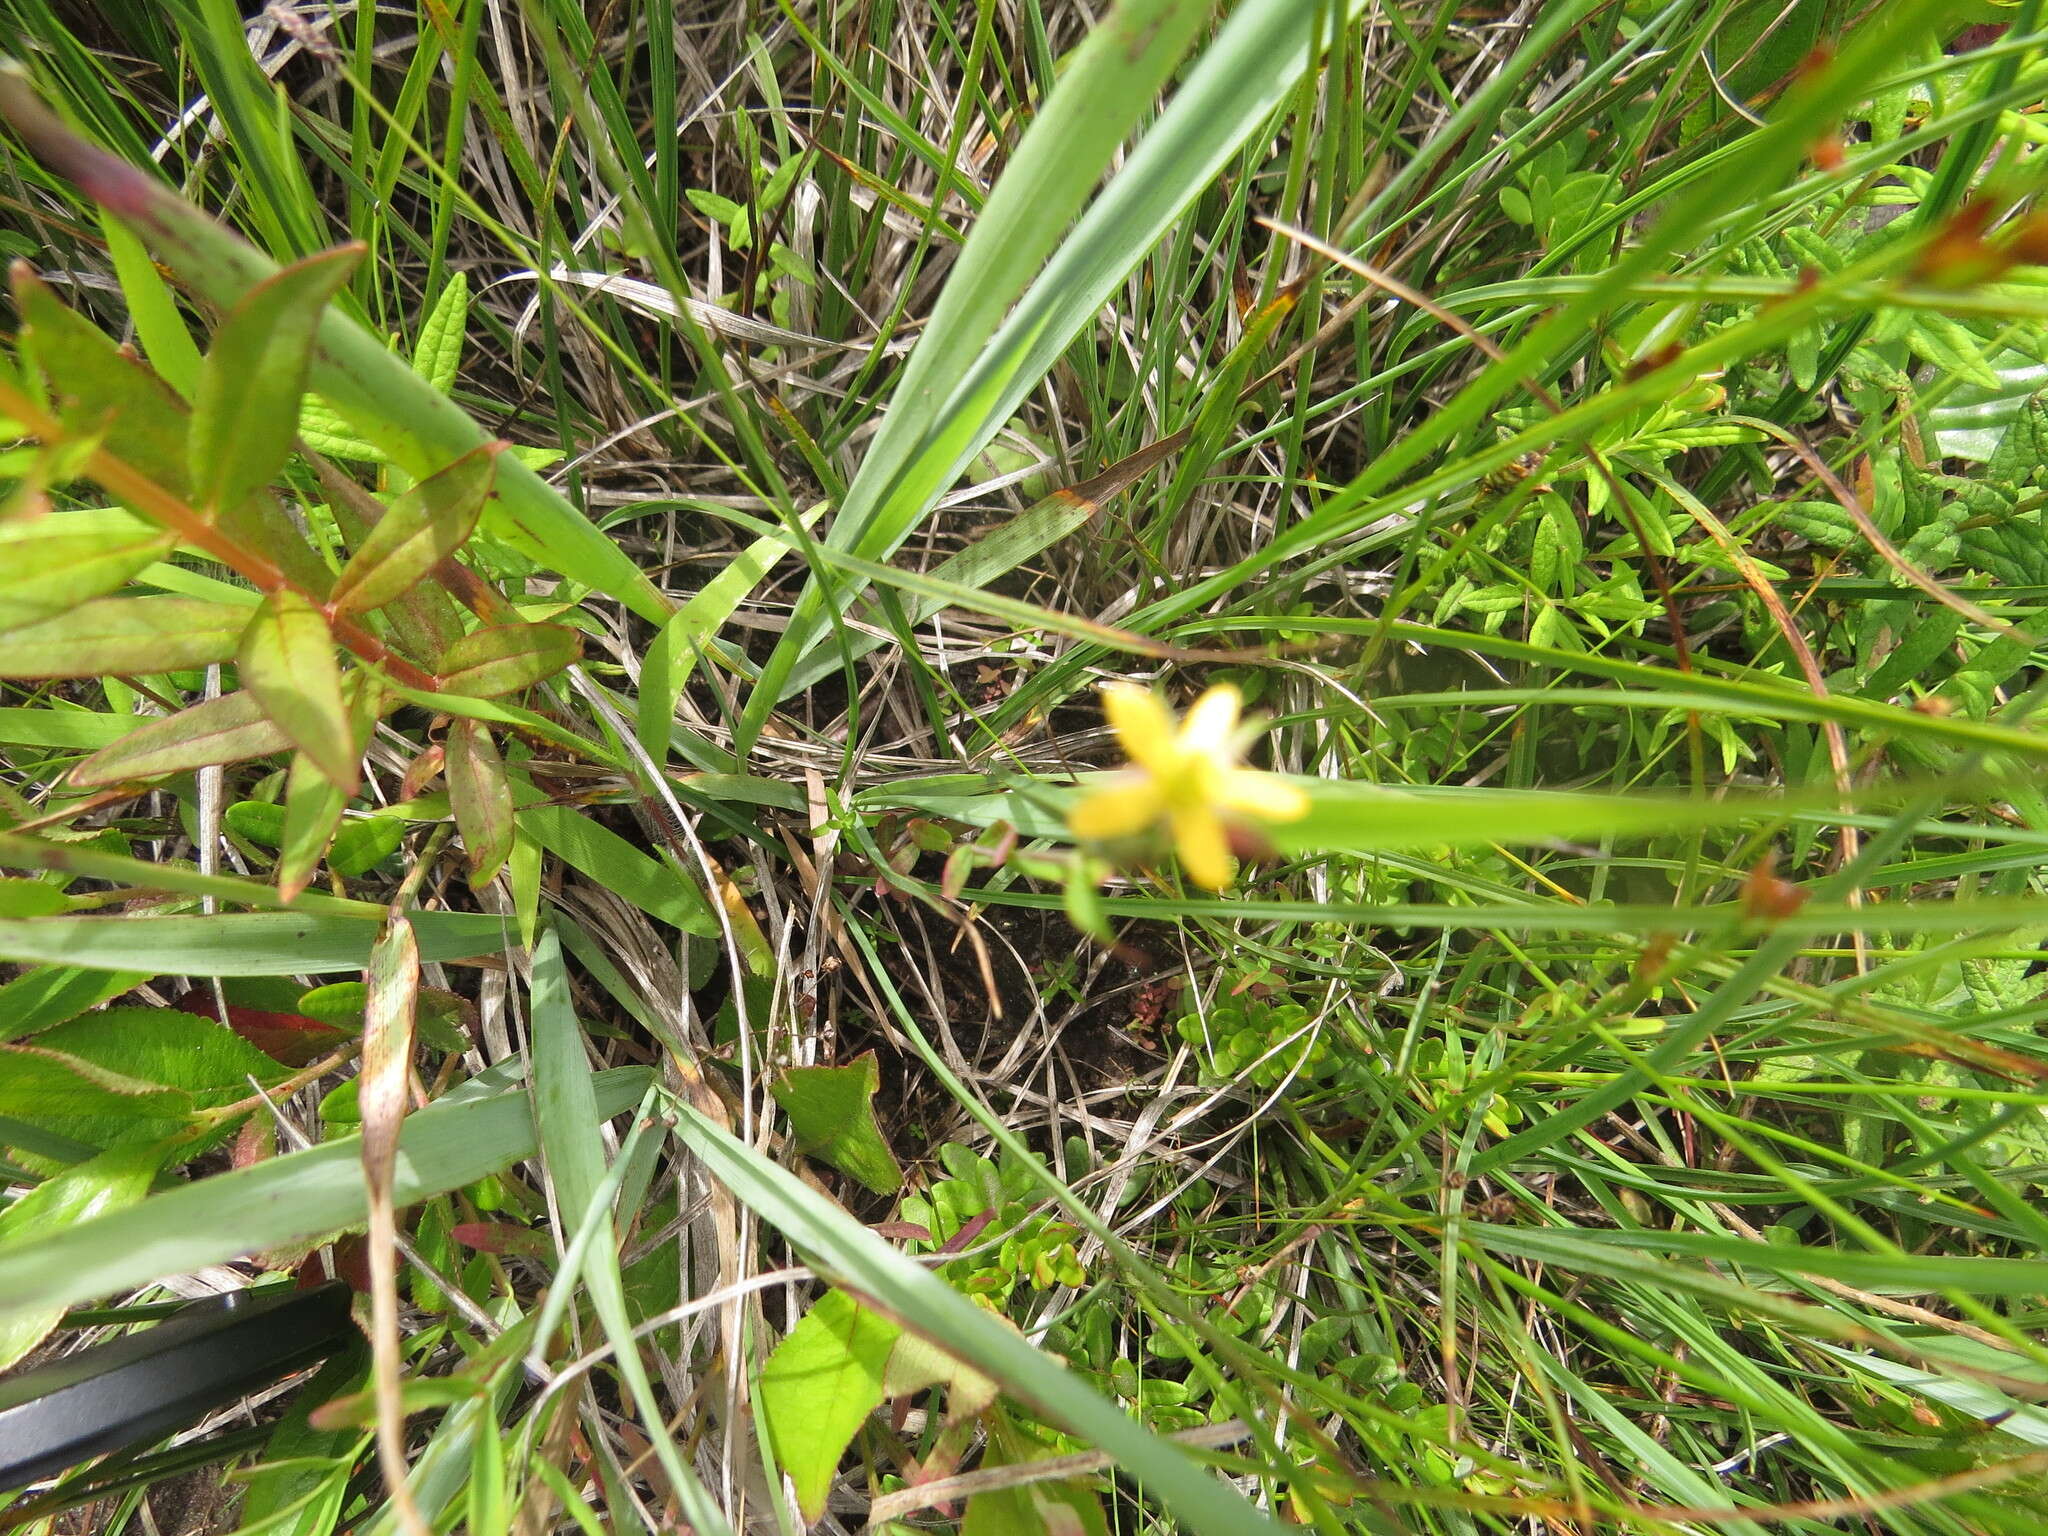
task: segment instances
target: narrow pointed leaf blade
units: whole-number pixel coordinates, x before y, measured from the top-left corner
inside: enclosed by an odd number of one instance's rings
[[[250,615],[247,607],[186,597],[98,597],[40,622],[0,633],[0,677],[48,680],[163,673],[232,660]]]
[[[460,717],[451,724],[447,742],[446,774],[451,808],[468,855],[469,878],[473,886],[488,884],[510,855],[514,833],[514,798],[501,756],[487,727],[480,721]]]
[[[289,739],[250,692],[232,692],[138,727],[81,762],[71,771],[71,783],[83,788],[136,780],[146,780],[203,767],[235,762],[280,751],[289,745]]]
[[[310,883],[339,826],[347,799],[304,752],[294,757],[288,777],[276,880],[280,897],[289,903]]]
[[[355,737],[346,708],[333,637],[325,618],[304,598],[286,589],[268,596],[251,621],[241,643],[238,659],[242,684],[290,741],[311,757],[325,775],[346,795],[353,795],[360,774]]]
[[[457,551],[474,530],[493,483],[500,445],[492,444],[465,454],[437,474],[411,488],[394,501],[338,576],[330,599],[336,611],[344,614],[379,608],[401,597],[440,561]]]
[[[193,499],[204,510],[231,509],[275,478],[289,456],[298,424],[299,401],[305,391],[314,340],[326,303],[359,263],[364,249],[351,245],[309,257],[259,282],[228,311],[202,364],[190,429],[188,460]]]
[[[440,680],[444,691],[465,696],[487,698],[517,691],[554,676],[579,658],[582,638],[575,630],[553,624],[513,624],[486,626],[456,640],[441,659]]]
[[[171,536],[146,527],[117,525],[86,527],[60,514],[0,525],[0,631],[38,624],[117,589],[132,576],[160,559],[171,548]]]

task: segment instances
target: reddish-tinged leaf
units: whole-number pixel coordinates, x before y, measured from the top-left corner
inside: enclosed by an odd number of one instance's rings
[[[326,619],[305,598],[287,589],[269,595],[258,609],[242,640],[238,660],[242,683],[294,745],[306,753],[345,798],[355,793],[360,769],[355,733],[344,701],[335,644]]]
[[[497,456],[506,445],[494,442],[470,452],[398,497],[375,524],[337,579],[330,599],[338,613],[376,609],[396,600],[463,544],[473,532],[494,481]]]
[[[284,1066],[302,1067],[337,1049],[353,1037],[351,1033],[301,1014],[251,1008],[230,1003],[225,1008],[225,1023],[237,1035]],[[208,1018],[220,1019],[222,1010],[210,990],[192,988],[170,1004],[173,1008]]]
[[[456,640],[443,656],[440,668],[440,685],[446,692],[473,697],[493,697],[528,687],[558,673],[581,657],[581,637],[575,630],[555,625],[518,623],[483,627]]]
[[[97,598],[56,616],[0,634],[0,677],[47,680],[162,673],[232,660],[251,613],[246,606],[175,596]]]
[[[315,336],[325,305],[359,263],[365,248],[357,244],[313,255],[259,282],[231,309],[220,326],[202,366],[190,428],[188,456],[194,502],[205,511],[232,509],[275,478],[292,451]]]
[[[469,880],[474,887],[489,883],[510,854],[514,833],[514,795],[503,762],[486,725],[471,718],[456,718],[450,727],[446,747],[446,771],[451,809],[468,854]]]
[[[148,722],[85,760],[71,771],[71,783],[83,787],[150,779],[207,766],[230,763],[281,751],[290,744],[283,731],[267,717],[261,704],[248,692],[236,692],[196,705],[177,714]]]
[[[403,802],[419,798],[435,778],[442,773],[446,756],[445,748],[439,743],[430,745],[409,764],[402,779],[398,799]]]
[[[9,273],[22,326],[23,353],[49,381],[53,399],[71,423],[100,433],[104,448],[167,490],[182,497],[187,489],[185,450],[188,427],[188,408],[162,381],[86,317],[63,304],[25,262],[15,262]]]
[[[449,1232],[455,1241],[480,1252],[551,1261],[555,1253],[554,1242],[545,1234],[512,1223],[473,1222],[454,1224]]]

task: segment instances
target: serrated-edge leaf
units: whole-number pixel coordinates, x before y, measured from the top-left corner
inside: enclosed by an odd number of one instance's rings
[[[469,307],[468,279],[465,273],[457,271],[450,275],[432,311],[423,323],[415,345],[412,361],[413,369],[444,395],[451,391],[459,372]]]

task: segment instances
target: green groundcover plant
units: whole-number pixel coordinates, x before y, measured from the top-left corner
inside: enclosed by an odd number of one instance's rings
[[[1234,1532],[2034,1532],[2048,1473],[2048,1065],[2042,973],[2048,482],[2048,41],[2038,0],[1123,1],[1110,7],[678,7],[670,0],[0,5],[0,241],[9,260],[0,414],[0,1369],[150,1321],[176,1296],[345,1278],[364,1342],[194,1440],[132,1448],[0,1498],[0,1528],[50,1532]]]

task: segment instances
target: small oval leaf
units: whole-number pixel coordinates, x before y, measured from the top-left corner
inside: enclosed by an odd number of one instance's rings
[[[47,680],[162,673],[232,660],[251,613],[247,607],[186,597],[95,598],[52,618],[0,634],[0,677]]]
[[[307,754],[345,798],[354,794],[359,776],[359,753],[343,696],[341,675],[327,619],[302,596],[287,589],[268,595],[250,623],[241,643],[238,660],[242,684],[292,743]]]
[[[559,625],[514,623],[480,628],[454,641],[442,659],[439,680],[443,691],[474,697],[491,697],[520,690],[548,678],[575,662],[581,656],[581,636],[574,630]]]
[[[77,765],[69,776],[74,786],[87,787],[133,780],[145,780],[208,766],[230,763],[282,751],[290,742],[251,693],[234,692],[140,726]]]
[[[494,482],[497,455],[505,445],[494,443],[471,451],[398,497],[369,532],[336,581],[330,601],[338,614],[376,609],[401,597],[439,562],[459,549],[472,533]]]

